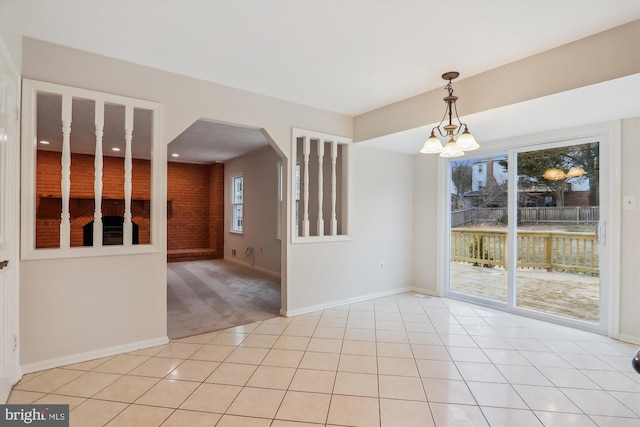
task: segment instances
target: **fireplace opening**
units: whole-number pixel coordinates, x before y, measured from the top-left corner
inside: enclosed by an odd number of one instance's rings
[[[103,224],[103,246],[110,245],[123,245],[123,232],[124,216],[106,216],[102,218]],[[91,221],[83,227],[83,246],[93,246],[93,231],[94,221]],[[132,222],[132,244],[138,244],[138,225],[134,222]]]

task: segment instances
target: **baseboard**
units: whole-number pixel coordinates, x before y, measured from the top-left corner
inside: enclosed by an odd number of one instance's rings
[[[640,345],[640,337],[637,337],[629,335],[623,334],[619,334],[618,336],[618,340],[637,345]]]
[[[170,341],[167,336],[156,338],[102,349],[88,352],[75,354],[58,358],[22,365],[20,367],[21,373],[25,374],[68,365],[115,355],[166,344]]]
[[[241,260],[237,258],[231,257],[227,257],[225,256],[223,260],[228,261],[244,267],[254,269],[260,272],[270,276],[276,279],[281,280],[281,274],[265,268],[257,266],[252,266],[252,265]]]
[[[437,292],[438,291],[433,291],[421,288],[416,287],[412,287],[410,290],[419,294],[425,295],[431,297],[438,297]]]
[[[420,290],[415,290],[414,288],[406,287],[376,293],[368,294],[356,297],[335,301],[327,303],[310,306],[292,310],[280,310],[280,315],[287,317],[291,317],[311,313],[317,311],[334,308],[340,306],[348,304],[352,304],[369,300],[398,294],[406,292],[415,291],[419,293],[424,293]]]

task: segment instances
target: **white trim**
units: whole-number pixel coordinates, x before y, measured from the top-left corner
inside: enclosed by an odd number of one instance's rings
[[[509,153],[525,151],[529,147],[559,143],[597,137],[601,145],[600,156],[603,167],[608,169],[608,176],[601,176],[601,208],[601,215],[609,215],[606,241],[607,259],[608,264],[605,276],[601,275],[600,279],[608,284],[608,295],[601,296],[601,317],[598,325],[561,317],[534,312],[506,304],[484,300],[458,294],[451,294],[449,290],[449,269],[447,252],[449,236],[448,199],[445,191],[449,186],[448,178],[442,177],[447,171],[438,169],[438,202],[443,206],[439,211],[438,225],[439,229],[438,241],[439,255],[443,254],[444,261],[437,264],[443,269],[442,274],[438,274],[438,289],[445,289],[445,297],[490,307],[508,312],[607,335],[612,338],[619,338],[620,308],[620,272],[621,196],[621,121],[617,120],[568,129],[547,132],[504,140],[492,141],[485,144],[481,152],[472,152],[456,160],[488,156],[497,152],[510,154],[510,161],[513,156]],[[509,171],[509,181],[514,183],[515,172]],[[511,204],[516,201],[509,201],[510,217],[514,217]],[[516,248],[511,248],[509,254],[513,259],[512,251]]]
[[[324,243],[350,240],[351,224],[351,207],[349,202],[352,186],[352,179],[350,171],[352,167],[351,152],[353,140],[349,138],[296,128],[292,128],[291,157],[292,161],[287,175],[292,177],[289,196],[292,201],[290,208],[291,222],[291,244]],[[307,145],[312,139],[324,142],[334,142],[342,146],[341,156],[338,160],[341,165],[341,183],[339,187],[341,192],[341,216],[339,221],[341,228],[342,234],[308,236],[308,217],[305,223],[305,208],[298,212],[298,220],[303,226],[303,235],[298,237],[298,228],[295,223],[296,213],[296,188],[295,171],[297,163],[297,138],[303,138]],[[307,192],[304,196],[304,204],[306,205],[309,197]],[[307,176],[308,168],[306,166],[303,173]],[[300,189],[301,193],[306,191],[306,186]],[[304,184],[309,184],[307,178]]]
[[[105,256],[112,256],[133,255],[159,253],[159,249],[151,245],[134,245],[130,247],[123,247],[122,246],[104,246],[99,250],[93,249],[93,247],[76,247],[64,249],[51,248],[49,249],[39,249],[23,253],[22,261],[52,259],[62,259]]]
[[[351,241],[351,237],[347,235],[340,235],[332,236],[326,235],[324,236],[315,236],[301,237],[297,236],[292,238],[292,243],[296,244],[319,243],[341,242],[344,241]]]
[[[244,197],[245,189],[244,176],[242,172],[238,172],[230,176],[230,181],[231,189],[230,194],[231,198],[230,203],[231,212],[230,216],[231,220],[231,225],[229,233],[242,235],[244,232],[244,217],[245,213],[244,208]],[[236,229],[235,226],[234,208],[239,205],[242,206],[242,215],[241,219],[242,223],[241,229]],[[235,185],[237,179],[242,179],[242,202],[240,203],[236,202],[236,196]]]
[[[29,260],[139,254],[164,252],[166,247],[166,145],[162,140],[162,106],[154,102],[55,84],[33,80],[24,79],[21,140],[22,164],[21,212],[22,216],[21,233],[21,260]],[[94,99],[101,102],[110,103],[145,109],[153,111],[151,158],[151,212],[150,223],[151,245],[145,245],[36,249],[35,242],[36,206],[35,202],[36,182],[36,167],[37,95],[38,91],[62,94],[71,97]]]
[[[19,230],[21,217],[20,211],[20,129],[21,87],[22,83],[19,71],[15,64],[3,39],[0,37],[0,55],[9,75],[14,79],[16,86],[14,105],[7,107],[12,109],[16,107],[15,118],[15,130],[9,139],[15,143],[9,145],[6,153],[7,159],[7,166],[6,177],[10,177],[7,181],[9,186],[6,197],[8,203],[6,208],[7,218],[2,219],[9,224],[14,224],[13,228],[8,226],[9,240],[11,246],[7,248],[8,258],[12,264],[8,270],[11,301],[9,301],[10,313],[2,313],[0,316],[8,315],[8,320],[3,317],[2,321],[7,320],[17,343],[13,356],[12,376],[11,381],[15,384],[22,378],[22,371],[19,364],[20,358],[20,306],[19,301],[20,291],[20,239]],[[0,404],[5,402],[0,400]]]
[[[448,263],[450,250],[449,236],[450,220],[449,208],[450,204],[449,199],[450,178],[449,175],[449,163],[447,159],[439,157],[437,165],[437,193],[438,201],[448,200],[446,203],[437,203],[438,209],[436,221],[438,225],[437,235],[436,282],[436,294],[440,297],[445,297],[449,292],[449,282],[450,272]]]
[[[167,336],[163,336],[146,340],[96,350],[83,353],[80,353],[23,365],[21,367],[23,373],[26,374],[39,371],[88,361],[115,355],[168,344],[169,340]]]
[[[609,218],[605,218],[609,224],[605,237],[606,241],[605,246],[609,246],[608,255],[608,307],[607,332],[609,337],[619,339],[620,335],[620,299],[621,291],[620,287],[621,267],[620,257],[621,253],[621,239],[622,217],[621,209],[622,203],[621,187],[622,183],[622,158],[621,121],[609,122],[605,131],[607,150],[601,150],[601,159],[604,152],[609,172],[607,179],[608,188],[604,191],[608,194],[608,208]]]
[[[617,340],[637,345],[640,345],[640,337],[633,336],[625,334],[619,334]]]
[[[300,308],[292,310],[286,310],[282,309],[279,311],[280,315],[287,317],[292,317],[310,313],[322,310],[329,309],[344,305],[356,303],[378,298],[390,296],[412,291],[425,295],[425,291],[421,289],[412,287],[404,287],[388,291],[384,291],[336,301],[315,305]]]

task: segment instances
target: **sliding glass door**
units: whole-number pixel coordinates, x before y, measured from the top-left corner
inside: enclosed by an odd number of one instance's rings
[[[603,266],[601,261],[602,239],[600,179],[602,173],[600,140],[594,137],[573,139],[511,149],[503,153],[450,160],[448,170],[449,204],[449,231],[448,294],[454,297],[476,301],[517,312],[527,312],[535,317],[554,318],[566,323],[582,324],[589,329],[598,329],[603,323],[603,301],[607,295],[600,282]]]
[[[559,144],[548,147],[527,148],[514,154],[517,167],[517,195],[516,204],[517,220],[514,225],[516,236],[515,291],[517,307],[551,315],[597,324],[599,320],[600,306],[600,276],[598,230],[600,215],[599,179],[600,175],[600,143],[596,140],[584,143],[575,142],[570,145]]]
[[[500,154],[489,157],[480,157],[467,160],[451,161],[449,170],[451,181],[450,245],[451,249],[450,270],[450,291],[466,297],[478,298],[500,303],[506,304],[508,287],[506,266],[507,252],[508,198],[508,171],[507,154]]]

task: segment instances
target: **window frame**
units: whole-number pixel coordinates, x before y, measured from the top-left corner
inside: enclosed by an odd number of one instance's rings
[[[21,211],[22,215],[21,228],[21,260],[31,260],[157,253],[165,251],[166,247],[166,146],[162,140],[162,105],[155,102],[33,80],[24,79],[22,96],[21,175]],[[150,204],[151,208],[150,221],[150,244],[124,245],[88,246],[65,248],[44,248],[36,249],[36,177],[37,147],[37,92],[47,92],[80,98],[93,99],[116,104],[131,105],[135,108],[152,110],[151,149]]]
[[[289,173],[291,177],[290,195],[292,202],[290,207],[291,223],[291,244],[310,243],[323,243],[345,241],[351,240],[350,234],[351,230],[350,213],[351,180],[350,172],[351,166],[351,159],[352,139],[303,129],[293,128],[292,133],[292,160],[289,167]],[[308,138],[312,140],[321,140],[325,142],[336,142],[341,148],[338,160],[341,168],[341,176],[339,181],[341,210],[338,222],[343,234],[329,235],[317,235],[303,236],[298,234],[299,226],[296,222],[303,221],[299,211],[296,218],[299,201],[302,197],[303,188],[301,187],[302,177],[296,178],[296,168],[300,167],[300,173],[303,173],[303,167],[298,160],[297,143],[299,138]],[[326,152],[325,157],[330,154]]]
[[[242,173],[238,173],[231,176],[231,198],[230,202],[231,210],[231,220],[230,233],[237,234],[244,234],[244,177]],[[236,217],[235,212],[237,206],[240,206],[242,212],[240,216],[240,220],[241,224],[239,228],[236,227]],[[241,180],[241,190],[240,188],[241,199],[239,203],[236,198],[237,197],[236,182],[239,180]]]

